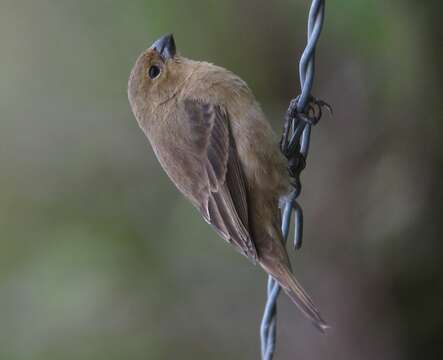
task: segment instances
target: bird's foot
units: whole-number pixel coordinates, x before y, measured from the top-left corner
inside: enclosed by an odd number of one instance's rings
[[[293,119],[298,119],[310,124],[311,125],[316,125],[322,117],[323,113],[323,108],[326,108],[331,115],[333,114],[332,107],[328,103],[324,101],[311,96],[307,105],[303,112],[298,111],[298,104],[300,96],[295,97],[297,98],[292,99],[288,108],[287,113],[288,118]]]

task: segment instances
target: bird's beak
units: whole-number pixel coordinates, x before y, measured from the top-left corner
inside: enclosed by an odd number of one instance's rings
[[[175,42],[172,34],[168,34],[163,36],[154,42],[150,48],[155,50],[163,59],[165,61],[174,57],[176,53],[176,51]]]

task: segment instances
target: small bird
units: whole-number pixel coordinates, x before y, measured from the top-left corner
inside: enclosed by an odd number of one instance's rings
[[[128,83],[128,96],[131,108],[140,127],[148,139],[162,167],[180,192],[184,194],[219,235],[254,263],[258,264],[279,283],[286,293],[305,315],[322,331],[328,327],[311,299],[293,275],[282,237],[279,203],[291,190],[290,179],[285,158],[281,154],[273,131],[250,89],[242,79],[226,69],[206,62],[190,60],[177,53],[173,35],[169,34],[160,38],[139,56],[131,72]]]

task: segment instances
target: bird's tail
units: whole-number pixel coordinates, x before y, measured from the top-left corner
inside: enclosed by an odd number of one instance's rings
[[[284,266],[279,266],[279,271],[268,271],[270,269],[264,266],[266,270],[276,279],[284,291],[303,313],[304,315],[308,317],[319,330],[323,333],[329,327],[322,317],[319,311],[308,294],[302,287],[296,279],[294,275],[288,267]]]

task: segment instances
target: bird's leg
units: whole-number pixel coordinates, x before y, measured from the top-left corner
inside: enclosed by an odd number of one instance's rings
[[[296,98],[292,99],[285,115],[285,120],[283,134],[280,143],[280,147],[281,151],[288,160],[288,171],[291,178],[291,184],[294,189],[296,199],[301,191],[300,175],[306,164],[306,160],[302,152],[300,140],[306,124],[314,125],[318,123],[322,116],[322,109],[325,108],[332,114],[332,107],[327,103],[311,96],[305,109],[301,113],[298,109],[299,95]],[[299,249],[302,244],[302,236],[303,214],[301,207],[295,199],[293,205],[295,216],[296,230],[294,236],[294,248]]]
[[[325,108],[332,114],[332,107],[327,103],[311,96],[307,105],[303,112],[298,111],[299,95],[297,97],[291,100],[287,111],[285,115],[285,120],[283,134],[281,138],[280,145],[281,152],[283,153],[288,160],[288,168],[291,178],[298,179],[301,171],[305,168],[306,162],[304,156],[300,152],[300,138],[306,125],[307,124],[314,125],[318,123],[322,116],[322,109]]]
[[[300,186],[300,181],[299,179],[301,171],[305,168],[306,164],[306,161],[303,155],[299,153],[295,153],[292,157],[288,158],[288,168],[289,174],[293,180],[293,184],[291,185],[295,186],[293,187]]]

